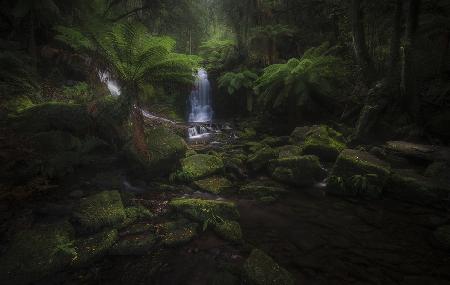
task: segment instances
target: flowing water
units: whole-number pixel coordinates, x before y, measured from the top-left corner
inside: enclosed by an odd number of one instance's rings
[[[213,112],[211,104],[211,91],[207,73],[205,69],[199,69],[197,75],[196,82],[194,88],[191,93],[189,99],[191,108],[188,120],[190,122],[198,122],[202,123],[211,121],[213,116]]]

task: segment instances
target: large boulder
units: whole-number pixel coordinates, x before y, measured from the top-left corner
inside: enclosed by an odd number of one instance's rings
[[[223,201],[212,200],[196,199],[178,198],[170,201],[169,205],[176,211],[198,222],[204,222],[207,220],[212,220],[216,217],[219,217],[223,219],[234,220],[239,219],[239,214],[235,204],[231,202]]]
[[[201,180],[194,181],[193,184],[198,188],[203,191],[208,192],[214,194],[220,194],[229,190],[232,188],[232,183],[227,179],[223,177],[219,176],[214,176],[206,178],[205,178]]]
[[[85,232],[96,232],[105,227],[119,227],[124,222],[127,217],[122,201],[121,197],[118,191],[104,191],[85,198],[81,199],[79,204],[73,215],[73,221],[80,231]]]
[[[385,189],[386,194],[394,198],[412,203],[442,208],[446,208],[448,206],[446,201],[450,194],[450,188],[448,184],[425,177],[412,170],[406,169],[396,169],[391,176]]]
[[[129,143],[126,148],[129,159],[133,162],[137,162],[136,167],[142,167],[149,173],[153,175],[168,175],[177,165],[179,160],[185,157],[187,146],[186,142],[179,136],[169,129],[160,126],[160,127],[153,128],[145,131],[145,142],[147,146],[147,150],[148,154],[143,154],[138,150],[137,150],[132,142]]]
[[[224,169],[224,164],[222,159],[216,156],[203,154],[197,154],[188,157],[181,160],[181,171],[183,175],[187,178],[191,180],[197,180],[217,173]]]
[[[272,258],[262,251],[258,249],[254,249],[250,255],[247,259],[244,264],[244,273],[245,277],[251,284],[258,285],[291,285],[295,284],[294,280],[291,274],[285,269],[277,264]]]
[[[327,192],[331,194],[342,196],[356,196],[368,198],[377,198],[380,196],[390,174],[390,165],[371,154],[363,151],[348,149],[346,149],[339,155],[332,170],[331,176],[328,180],[327,187]]]
[[[249,156],[249,158],[247,162],[253,171],[259,171],[264,170],[271,160],[276,158],[278,154],[277,155],[277,151],[270,147],[265,147],[261,149],[260,149],[253,154]]]
[[[294,130],[291,135],[290,142],[293,144],[297,144],[302,145],[303,150],[303,154],[309,154],[318,156],[321,159],[325,161],[334,161],[341,151],[346,148],[345,140],[342,134],[325,125],[313,125],[315,126],[299,127]]]
[[[116,229],[108,229],[103,231],[87,237],[78,239],[74,243],[74,249],[75,255],[72,259],[71,264],[73,266],[79,267],[83,267],[88,265],[94,261],[104,256],[110,249],[114,245],[118,238],[118,233]]]
[[[185,219],[181,219],[179,220],[167,222],[158,226],[158,233],[161,239],[161,243],[165,246],[169,247],[178,246],[189,242],[197,235],[198,231],[198,224],[194,222],[190,222],[189,220]]]
[[[303,152],[303,148],[297,145],[286,145],[284,146],[278,147],[276,150],[278,154],[278,158],[282,159],[283,158],[288,158],[296,156],[301,156]]]
[[[0,257],[0,284],[28,284],[61,270],[68,266],[77,255],[73,243],[73,239],[74,231],[69,222],[61,222],[61,223],[38,225],[28,230],[17,233],[13,238],[11,243],[5,253]]]
[[[286,158],[282,158],[271,161],[270,166],[270,171],[272,178],[283,183],[290,184],[298,186],[307,186],[312,185],[326,177],[326,172],[321,165],[318,158],[312,155],[306,155],[304,156],[297,156]]]

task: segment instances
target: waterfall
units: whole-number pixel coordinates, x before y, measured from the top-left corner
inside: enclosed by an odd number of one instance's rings
[[[191,93],[189,98],[190,100],[190,106],[191,108],[189,116],[189,122],[209,122],[212,120],[213,112],[211,105],[211,99],[210,84],[208,80],[207,72],[203,69],[199,69],[198,71],[196,80],[194,88]]]
[[[112,96],[118,96],[122,93],[121,92],[120,88],[117,82],[111,78],[111,76],[108,72],[104,71],[106,72],[99,72],[99,74],[98,74],[101,81],[106,84],[108,89],[110,92]]]

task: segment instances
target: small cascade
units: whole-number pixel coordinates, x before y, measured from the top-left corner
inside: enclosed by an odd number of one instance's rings
[[[193,126],[188,128],[188,134],[190,139],[197,139],[204,138],[208,137],[211,133],[212,130],[209,128],[203,125],[195,125]]]
[[[191,93],[189,98],[190,102],[190,111],[188,121],[191,122],[210,122],[213,116],[213,112],[211,104],[211,98],[210,85],[207,74],[206,70],[200,68],[198,71],[196,80],[194,88]]]
[[[116,81],[112,79],[110,74],[107,72],[99,72],[99,74],[98,74],[101,81],[107,85],[107,87],[110,92],[112,96],[118,96],[122,93],[121,92],[119,85]]]

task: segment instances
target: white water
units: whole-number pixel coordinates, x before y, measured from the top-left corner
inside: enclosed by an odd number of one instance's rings
[[[119,96],[121,93],[121,91],[117,81],[113,80],[108,72],[99,72],[99,77],[101,81],[105,83],[112,96]]]
[[[191,93],[189,98],[190,100],[190,106],[191,108],[189,116],[189,122],[211,122],[213,115],[213,111],[211,105],[211,97],[210,84],[208,79],[207,72],[203,69],[199,69],[198,71],[196,80],[194,88]]]

